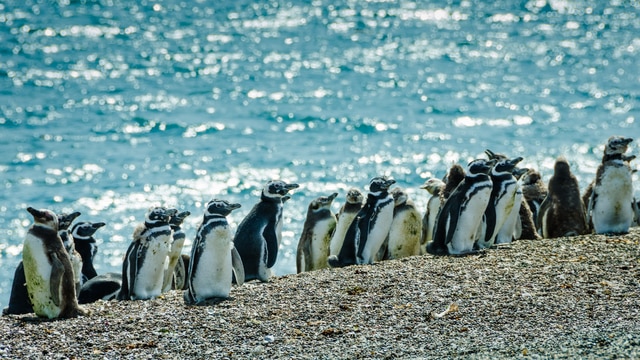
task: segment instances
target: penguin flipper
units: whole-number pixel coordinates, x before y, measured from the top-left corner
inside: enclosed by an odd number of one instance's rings
[[[266,244],[266,267],[269,268],[273,267],[277,259],[278,249],[278,240],[275,227],[270,221],[265,228],[263,232],[263,237]]]
[[[233,275],[235,276],[235,281],[237,285],[241,285],[244,283],[245,275],[243,263],[241,258],[236,248],[234,246],[231,250],[231,255]]]
[[[57,306],[60,306],[60,293],[64,275],[65,271],[63,264],[58,257],[57,253],[51,253],[51,262],[52,268],[50,278],[50,291],[52,298],[53,303]]]

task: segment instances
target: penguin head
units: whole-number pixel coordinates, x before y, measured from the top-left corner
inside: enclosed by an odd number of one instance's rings
[[[369,191],[372,192],[376,192],[385,191],[389,189],[391,185],[395,184],[397,182],[393,179],[388,178],[385,176],[379,176],[372,179],[371,180],[369,186]]]
[[[177,213],[177,209],[168,209],[164,207],[151,207],[148,211],[145,217],[145,223],[148,227],[152,227],[165,225],[169,223],[170,218]]]
[[[213,199],[207,203],[205,211],[205,217],[215,215],[220,215],[225,216],[229,215],[232,211],[241,207],[241,204],[237,203],[231,203],[225,200]]]
[[[394,187],[390,192],[394,200],[394,206],[399,206],[405,204],[408,200],[408,195],[404,189],[399,187]]]
[[[53,211],[45,209],[41,209],[39,210],[28,206],[27,211],[34,217],[34,221],[36,225],[42,226],[53,229],[53,230],[58,231],[59,224],[58,223],[58,217]]]
[[[291,190],[295,189],[299,187],[299,185],[294,183],[288,184],[283,181],[279,180],[270,180],[265,186],[262,192],[262,195],[269,198],[281,198],[287,194]]]
[[[554,177],[567,177],[571,175],[570,165],[569,164],[567,160],[567,159],[562,156],[561,156],[557,158],[557,159],[554,166]]]
[[[498,160],[496,164],[493,167],[493,173],[499,174],[502,173],[512,173],[518,163],[524,159],[521,157],[516,157],[518,158],[510,159],[506,159],[508,158]]]
[[[491,171],[492,167],[496,162],[495,160],[476,159],[472,161],[468,164],[468,172],[471,176],[481,174],[487,174]]]
[[[427,190],[431,195],[433,195],[446,184],[443,181],[437,178],[430,178],[419,188]]]
[[[338,193],[332,193],[331,195],[327,196],[322,196],[315,199],[310,203],[309,208],[310,211],[316,211],[324,209],[328,209],[331,205],[334,199],[337,197]]]
[[[177,213],[175,215],[171,217],[169,222],[172,228],[178,228],[183,222],[191,213],[188,211],[185,211]]]
[[[507,159],[507,156],[503,154],[498,153],[494,153],[494,152],[486,148],[485,153],[487,155],[490,160],[498,160]]]
[[[74,240],[86,240],[90,239],[97,230],[106,224],[102,222],[93,223],[89,222],[80,222],[73,225],[71,232]]]
[[[533,169],[528,169],[526,173],[522,176],[522,181],[523,185],[532,185],[536,183],[541,180],[541,174],[537,171]]]
[[[347,193],[346,198],[346,202],[352,204],[362,204],[364,197],[362,193],[359,189],[355,188],[351,188]]]
[[[57,214],[58,220],[58,226],[59,230],[64,230],[68,229],[71,225],[71,224],[77,217],[81,215],[81,213],[79,212],[74,212],[69,214],[63,213],[61,213]]]
[[[608,140],[604,151],[605,155],[613,155],[622,154],[626,152],[628,148],[628,145],[634,140],[631,138],[627,138],[620,136],[611,136]]]

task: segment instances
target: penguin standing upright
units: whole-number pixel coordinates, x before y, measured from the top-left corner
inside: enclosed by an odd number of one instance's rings
[[[271,274],[271,269],[277,260],[278,252],[282,236],[283,199],[289,191],[298,188],[299,184],[291,184],[278,180],[272,180],[267,183],[261,193],[261,199],[244,218],[238,227],[234,239],[234,243],[243,263],[246,281],[257,279],[263,282],[269,281]]]
[[[443,181],[445,183],[444,187],[440,192],[440,201],[442,205],[444,202],[462,181],[466,176],[464,168],[458,164],[453,164],[449,169]]]
[[[168,267],[164,270],[164,275],[162,292],[166,292],[172,289],[175,284],[174,279],[178,262],[182,267],[181,254],[186,236],[181,227],[184,220],[190,215],[190,211],[182,211],[171,217],[169,224],[172,230],[172,239],[171,248],[169,252],[169,256]],[[179,283],[177,288],[182,287]]]
[[[210,300],[228,298],[234,276],[240,286],[244,279],[244,271],[240,257],[233,244],[233,236],[228,222],[226,218],[232,211],[242,206],[236,203],[231,203],[225,200],[213,199],[207,203],[202,222],[198,228],[192,248],[186,279],[186,288],[184,294],[184,302],[189,305],[203,304]]]
[[[364,196],[357,188],[350,188],[347,193],[345,202],[338,213],[336,228],[331,239],[330,246],[330,256],[337,256],[342,248],[345,236],[351,224],[362,207]]]
[[[312,200],[308,207],[307,215],[304,223],[302,233],[298,243],[297,250],[296,264],[298,273],[326,268],[328,267],[327,259],[329,255],[329,248],[332,235],[335,230],[337,221],[335,215],[331,210],[331,204],[339,193],[334,193],[328,196],[322,196]]]
[[[379,250],[387,236],[389,232],[393,218],[394,201],[388,191],[389,187],[395,183],[395,180],[381,176],[372,178],[369,185],[369,191],[366,202],[363,207],[359,212],[347,231],[343,244],[338,256],[330,256],[328,260],[331,267],[339,267],[357,264],[370,264],[374,262]]]
[[[164,276],[164,272],[167,262],[172,240],[172,231],[169,224],[170,218],[176,214],[176,209],[169,209],[162,207],[151,207],[145,217],[145,221],[136,227],[133,234],[133,240],[126,253],[122,269],[122,287],[116,299],[121,300],[145,300],[157,297],[161,294]]]
[[[558,237],[582,235],[588,233],[588,226],[585,211],[585,207],[580,196],[580,191],[578,181],[571,172],[569,164],[564,157],[559,157],[554,166],[554,172],[549,181],[548,188],[548,193],[545,199],[542,203],[538,212],[537,226],[541,231],[542,238],[554,238]]]
[[[395,187],[390,192],[394,200],[393,218],[386,242],[387,243],[384,259],[398,259],[420,254],[420,241],[422,233],[422,222],[420,213],[414,203],[409,197],[406,191],[399,187]]]
[[[488,174],[494,164],[494,160],[476,159],[469,163],[465,177],[442,205],[435,227],[433,235],[433,241],[427,245],[427,252],[436,255],[457,255],[469,253],[473,251],[475,241],[482,221],[483,215],[489,202],[492,189],[492,181]]]
[[[80,222],[73,225],[71,233],[75,246],[76,252],[77,250],[82,259],[82,271],[83,283],[98,275],[94,267],[93,260],[97,252],[98,248],[96,239],[93,236],[98,229],[106,225],[104,222]]]
[[[547,195],[548,190],[542,179],[542,177],[540,173],[534,169],[528,169],[528,171],[522,176],[521,181],[522,192],[526,202],[527,202],[532,213],[532,217],[535,221],[541,204]]]
[[[485,210],[483,222],[484,232],[476,242],[476,246],[480,249],[489,248],[493,246],[497,236],[514,208],[516,197],[517,181],[513,175],[514,167],[522,160],[522,156],[512,159],[504,158],[498,161],[493,167],[491,171],[492,190],[489,203]],[[506,230],[504,236],[510,239],[513,233],[514,221],[511,228]]]
[[[429,178],[420,188],[427,190],[431,195],[428,201],[425,213],[422,222],[422,232],[420,244],[420,254],[426,254],[426,245],[431,242],[433,237],[433,229],[434,229],[440,207],[442,203],[440,197],[440,193],[446,184],[441,180],[436,178]]]
[[[587,215],[590,219],[596,234],[622,234],[628,232],[634,218],[632,172],[629,163],[636,156],[628,157],[624,155],[633,139],[616,136],[612,136],[608,140],[602,161],[597,170],[596,177],[590,188],[590,195],[587,200]]]
[[[34,218],[34,223],[28,231],[23,245],[23,263],[28,293],[36,315],[49,318],[67,318],[74,317],[87,313],[77,303],[74,275],[70,259],[58,234],[58,218],[51,210],[39,210],[29,207],[28,211]]]
[[[83,264],[81,256],[75,247],[75,243],[69,229],[72,223],[81,213],[79,212],[74,212],[69,214],[63,213],[58,214],[59,229],[58,234],[63,242],[65,249],[69,255],[73,270],[76,287],[76,293],[78,293],[83,282],[82,269]]]

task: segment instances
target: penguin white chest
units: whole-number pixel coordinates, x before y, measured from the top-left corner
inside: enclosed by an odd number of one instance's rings
[[[327,260],[332,233],[335,228],[336,224],[335,218],[328,218],[318,221],[315,225],[312,233],[311,250],[313,268],[315,269],[324,268],[328,266]]]
[[[166,234],[157,234],[149,236],[144,262],[139,266],[135,283],[135,287],[133,290],[136,299],[147,299],[159,296],[161,294],[165,269],[169,260],[168,257],[171,247],[172,237],[170,231]]]
[[[38,314],[45,315],[50,318],[57,317],[61,311],[60,307],[54,304],[51,292],[50,281],[52,271],[52,267],[41,239],[27,232],[24,244],[23,251],[23,262],[28,291],[34,310]],[[60,291],[60,289],[54,289],[54,291]]]
[[[330,255],[338,255],[341,249],[347,232],[351,224],[356,217],[357,213],[344,213],[340,214],[335,230],[330,243]]]
[[[603,173],[599,184],[595,185],[594,192],[597,197],[593,206],[591,215],[595,233],[621,233],[628,232],[630,226],[633,219],[633,210],[632,206],[633,192],[633,188],[631,174],[629,170],[626,166],[608,166]]]
[[[364,247],[360,256],[361,261],[364,263],[372,264],[379,250],[389,233],[393,219],[393,214],[394,204],[393,200],[390,196],[384,200],[379,201],[376,205],[377,209],[375,213],[375,219],[370,219],[372,226],[370,226],[368,235]]]
[[[200,301],[214,297],[220,297],[225,298],[229,296],[232,279],[232,264],[231,251],[233,247],[232,236],[230,229],[228,225],[214,227],[204,240],[194,246],[202,247],[197,260],[197,268],[192,268],[193,273],[191,276],[191,287],[195,294],[196,301]]]
[[[470,189],[465,196],[465,200],[463,203],[463,209],[460,210],[458,221],[455,229],[449,229],[446,231],[455,231],[451,239],[451,242],[447,244],[448,250],[450,254],[462,254],[472,251],[478,229],[482,221],[482,217],[490,200],[492,188],[489,186],[476,185],[480,190],[474,190],[475,186]],[[447,218],[447,223],[451,220]]]

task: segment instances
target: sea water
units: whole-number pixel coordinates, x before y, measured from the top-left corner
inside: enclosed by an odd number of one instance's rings
[[[21,259],[23,238],[32,221],[26,207],[48,208],[58,212],[81,211],[78,221],[106,222],[96,234],[100,248],[94,263],[98,273],[121,271],[121,262],[136,227],[152,204],[192,211],[184,226],[188,240],[184,252],[188,253],[207,200],[218,198],[241,203],[243,207],[230,215],[235,227],[258,200],[262,186],[272,178],[301,184],[284,208],[283,239],[275,269],[276,276],[295,272],[295,251],[310,200],[338,191],[333,210],[338,211],[350,186],[365,191],[370,177],[391,175],[423,209],[429,195],[418,187],[429,177],[442,177],[450,165],[482,157],[485,149],[525,158],[521,165],[538,169],[547,182],[557,156],[566,155],[584,190],[594,176],[606,139],[613,134],[635,137],[629,153],[638,155],[640,128],[640,9],[637,1],[542,1],[387,1],[337,0],[243,1],[6,0],[0,3],[0,290],[0,306],[7,303],[15,267]]]

